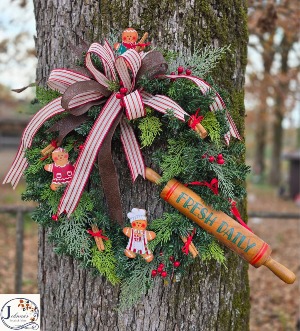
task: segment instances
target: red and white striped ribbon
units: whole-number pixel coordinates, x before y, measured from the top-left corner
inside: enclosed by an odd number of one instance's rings
[[[61,199],[58,209],[58,216],[65,211],[69,217],[73,212],[75,210],[91,171],[95,160],[103,142],[111,127],[115,119],[121,110],[120,100],[115,97],[116,93],[113,93],[106,103],[94,124],[86,140],[83,148],[76,162],[74,173],[71,181],[68,185]]]
[[[143,158],[140,149],[140,147],[136,139],[135,134],[132,128],[125,117],[123,116],[120,123],[121,133],[121,139],[124,149],[126,157],[133,180],[135,180],[139,174],[145,179],[145,166]]]
[[[114,80],[116,79],[116,75],[114,66],[114,62],[111,59],[110,55],[106,49],[106,48],[101,45],[98,43],[93,43],[90,47],[86,55],[85,60],[85,64],[88,69],[99,83],[104,86],[107,87],[109,86],[109,80],[113,79]],[[92,54],[94,54],[101,59],[106,75],[105,75],[98,70],[94,65],[92,61]]]
[[[187,75],[163,75],[159,77],[163,77],[173,79],[183,78],[188,79],[194,82],[199,88],[204,95],[208,93],[212,89],[215,93],[215,95],[213,103],[209,106],[212,112],[226,109],[226,106],[223,100],[219,94],[211,87],[209,83],[198,77]],[[240,140],[241,140],[241,137],[231,116],[228,111],[226,111],[226,115],[230,128],[230,130],[224,137],[226,143],[228,146],[230,139],[230,135]]]
[[[133,92],[124,97],[123,99],[125,106],[125,110],[127,118],[130,120],[145,116],[147,114],[146,113],[144,105],[141,94],[138,90],[137,90]]]
[[[68,87],[77,82],[90,80],[90,78],[84,75],[73,70],[60,68],[62,69],[55,69],[51,71],[47,84],[51,89],[59,91],[60,93],[64,93]]]
[[[88,103],[102,98],[103,96],[100,92],[94,91],[87,91],[89,92],[84,92],[76,95],[69,103],[68,105],[68,109],[70,110]]]
[[[21,141],[18,152],[12,165],[3,182],[3,184],[7,183],[11,183],[14,189],[17,185],[24,171],[28,165],[28,163],[25,157],[25,153],[26,149],[30,147],[33,139],[36,133],[39,129],[44,123],[46,121],[55,115],[59,114],[65,111],[61,106],[61,96],[48,104],[35,114],[35,116],[31,119],[29,123],[25,129],[22,136]]]
[[[162,95],[156,95],[154,96],[150,94],[145,92],[141,92],[141,94],[144,104],[162,113],[166,114],[168,110],[174,111],[173,112],[175,117],[182,121],[185,121],[185,116],[191,117],[190,116],[190,115],[183,110],[176,102],[166,96]]]
[[[134,88],[135,84],[135,78],[141,65],[141,58],[138,52],[137,52],[133,49],[129,49],[131,50],[128,50],[123,54],[119,56],[118,57],[115,62],[116,69],[119,75],[120,79],[123,83],[124,87],[128,88],[128,92],[132,92]],[[128,69],[128,67],[131,71],[131,75],[130,73]]]

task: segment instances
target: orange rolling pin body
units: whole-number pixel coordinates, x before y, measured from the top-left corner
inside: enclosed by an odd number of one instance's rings
[[[257,268],[263,265],[267,266],[270,270],[286,283],[293,283],[296,277],[294,273],[274,260],[270,257],[271,251],[271,247],[256,235],[248,230],[223,212],[214,210],[205,204],[203,200],[197,194],[174,179],[171,179],[163,189],[160,195],[163,199],[174,207],[183,214],[215,237],[226,246],[238,254],[248,262]],[[161,177],[150,168],[146,168],[146,179],[158,184]]]

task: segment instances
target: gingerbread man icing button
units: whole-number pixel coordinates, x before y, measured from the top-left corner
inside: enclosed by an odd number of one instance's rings
[[[154,257],[152,253],[148,247],[148,242],[154,239],[157,235],[152,231],[146,230],[147,224],[146,210],[143,209],[133,208],[127,215],[130,220],[131,227],[124,227],[123,232],[128,238],[129,236],[129,241],[126,248],[124,252],[128,258],[135,258],[138,253],[144,258],[146,262],[151,262]]]
[[[60,147],[55,149],[52,153],[52,158],[54,162],[55,163],[45,165],[44,168],[46,171],[51,172],[53,173],[53,177],[52,182],[50,186],[51,189],[55,191],[60,185],[69,183],[72,178],[74,170],[74,165],[70,164],[68,159],[69,157],[68,152],[64,149]]]

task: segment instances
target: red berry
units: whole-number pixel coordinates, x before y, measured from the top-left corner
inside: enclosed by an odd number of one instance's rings
[[[210,156],[209,158],[209,162],[211,162],[211,163],[215,161],[215,160],[214,156]]]
[[[225,160],[224,162],[224,159],[217,159],[217,163],[221,165],[224,164]]]
[[[120,93],[122,94],[126,94],[128,90],[126,87],[122,87],[121,89],[120,87]]]
[[[51,216],[52,220],[57,221],[58,221],[58,215],[55,214]]]
[[[181,261],[175,261],[173,265],[174,265],[175,268],[179,267],[181,263],[179,262]]]
[[[161,275],[163,278],[167,277],[167,272],[165,271],[164,270],[161,274]]]
[[[192,73],[193,72],[189,69],[186,69],[186,75],[191,75]]]
[[[117,93],[116,96],[117,99],[122,99],[123,97],[124,96],[120,93]]]
[[[152,270],[151,275],[153,277],[155,277],[157,274],[157,270]]]
[[[177,68],[178,74],[182,74],[184,71],[184,67],[180,66]]]
[[[174,72],[169,73],[172,75],[173,75],[177,74]]]
[[[203,159],[207,158],[207,154],[203,154],[205,155],[202,155],[202,159]]]
[[[170,261],[174,261],[174,256],[170,256],[169,259]]]
[[[122,88],[124,85],[122,81],[120,81],[119,84]]]
[[[159,255],[162,256],[163,256],[163,252],[160,252]]]
[[[80,145],[79,148],[80,152],[82,149],[83,151],[84,145]]]
[[[164,268],[165,265],[162,263],[160,263],[158,267],[160,268]]]
[[[162,273],[163,269],[163,268],[158,267],[157,271],[158,273]]]
[[[217,158],[219,159],[223,159],[223,155],[222,154],[218,154]]]

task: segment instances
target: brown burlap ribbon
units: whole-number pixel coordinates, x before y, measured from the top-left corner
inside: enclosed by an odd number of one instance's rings
[[[76,82],[68,87],[63,95],[61,104],[64,109],[69,110],[71,114],[58,122],[49,129],[48,132],[58,131],[58,142],[61,143],[65,136],[87,120],[87,115],[83,115],[93,106],[105,103],[112,92],[94,80]],[[122,116],[121,112],[110,129],[101,147],[98,157],[99,172],[108,207],[110,218],[122,225],[123,223],[121,198],[118,181],[118,176],[112,159],[111,150],[111,140],[117,126]],[[152,80],[157,75],[165,74],[168,66],[161,53],[157,51],[151,51],[142,60],[142,64],[136,79],[140,79],[143,75]],[[100,100],[92,101],[76,108],[72,108],[71,102],[74,97],[89,92],[100,92],[104,97]],[[89,77],[92,75],[84,68],[77,68],[73,71],[79,72]]]

